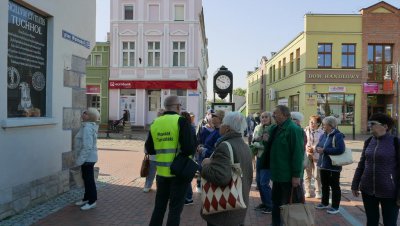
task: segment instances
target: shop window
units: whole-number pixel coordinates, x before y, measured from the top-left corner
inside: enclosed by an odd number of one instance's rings
[[[135,66],[135,42],[122,42],[122,66]]]
[[[151,67],[159,67],[160,65],[160,42],[148,42],[148,66]]]
[[[289,99],[289,107],[291,111],[297,111],[295,112],[299,111],[299,95],[292,95],[294,96],[290,96]]]
[[[356,45],[354,44],[342,44],[342,68],[355,68],[355,51]]]
[[[391,45],[375,44],[369,44],[368,47],[368,80],[373,81],[383,81],[383,78],[386,72],[386,69],[388,65],[392,64],[393,47]]]
[[[323,118],[327,116],[334,116],[338,120],[338,124],[347,125],[345,124],[350,124],[354,122],[354,114],[355,98],[355,94],[333,94],[331,93],[327,94],[319,93],[317,97],[317,103],[318,105],[317,110],[317,114]]]
[[[133,5],[124,5],[124,20],[133,20],[134,10],[134,9]]]
[[[47,40],[53,38],[53,35],[48,36],[48,31],[47,27],[48,23],[47,17],[40,14],[13,1],[8,1],[8,32],[3,32],[3,37],[8,36],[8,50],[2,52],[2,56],[7,56],[7,68],[1,68],[8,75],[3,75],[7,82],[7,92],[7,117],[11,118],[22,117],[51,117],[46,112],[46,103],[52,102],[51,92],[47,92],[48,80],[48,76],[52,77],[52,73],[47,74],[47,52],[52,57],[53,53],[48,51]],[[2,15],[4,15],[6,9],[4,9]],[[19,21],[19,23],[14,22]]]
[[[186,54],[185,42],[173,42],[173,66],[176,67],[183,67],[185,66],[186,56],[185,58]]]
[[[318,46],[318,68],[332,68],[332,44],[330,43],[319,43]]]

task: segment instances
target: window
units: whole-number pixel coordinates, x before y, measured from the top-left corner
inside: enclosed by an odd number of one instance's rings
[[[181,110],[184,111],[187,109],[187,90],[181,89],[177,89],[175,90],[170,90],[170,95],[174,95],[178,96],[179,101],[182,106],[181,105]]]
[[[251,96],[251,102],[253,105],[254,101],[254,93],[252,91]]]
[[[148,66],[151,67],[159,67],[160,65],[160,42],[148,42]]]
[[[101,110],[101,103],[100,99],[101,101],[100,95],[94,94],[87,94],[87,99],[88,107],[96,108],[100,113]]]
[[[318,46],[318,68],[331,68],[332,66],[332,44],[330,43],[324,44],[326,43],[319,43]]]
[[[281,77],[281,61],[279,61],[278,64],[278,78],[280,81]]]
[[[296,72],[300,71],[300,49],[299,47],[296,51]]]
[[[97,54],[95,55],[94,56],[94,66],[102,66],[102,59],[101,55]]]
[[[339,94],[335,93],[323,94],[319,93],[317,97],[317,114],[321,116],[321,117],[332,116],[336,117],[338,121],[338,124],[350,124],[354,122],[354,108],[355,94]]]
[[[135,66],[135,42],[122,42],[122,66]]]
[[[294,96],[290,96],[289,99],[289,107],[291,111],[299,111],[299,95],[292,95]]]
[[[294,68],[294,53],[291,53],[290,56],[290,74],[293,74],[294,70],[293,72]]]
[[[368,47],[368,80],[381,81],[383,80],[383,76],[385,75],[386,71],[386,67],[391,64],[392,64],[392,61],[393,49],[391,45],[377,44],[369,44]]]
[[[276,72],[275,65],[273,65],[273,71],[272,69],[273,73],[273,82],[277,81],[276,80]]]
[[[273,82],[272,77],[273,79],[272,71],[272,67],[270,67],[269,70],[269,83],[271,84]]]
[[[124,20],[133,20],[133,5],[124,5]]]
[[[254,102],[258,103],[258,98],[259,94],[258,96],[258,91],[256,91],[256,101]]]
[[[175,5],[175,16],[174,20],[177,21],[184,21],[184,5]]]
[[[342,44],[342,68],[355,68],[355,49],[356,45],[354,44]]]
[[[177,67],[181,67],[185,66],[185,54],[186,56],[185,47],[185,42],[173,42],[173,66]]]
[[[283,77],[286,77],[286,58],[283,58]]]
[[[149,21],[159,21],[159,5],[149,5]]]

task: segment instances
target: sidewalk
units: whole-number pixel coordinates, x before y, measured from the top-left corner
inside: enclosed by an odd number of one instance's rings
[[[66,206],[52,214],[39,220],[33,225],[42,226],[51,226],[55,225],[66,226],[94,225],[143,226],[148,225],[151,215],[154,203],[155,195],[155,183],[150,193],[143,193],[144,178],[139,177],[140,166],[144,155],[143,150],[144,140],[147,135],[138,133],[132,136],[133,139],[98,139],[99,155],[99,161],[97,165],[100,167],[100,173],[99,180],[104,182],[99,183],[97,208],[85,212],[80,210],[79,207],[73,205],[74,200],[70,200]],[[357,162],[345,167],[341,175],[342,200],[341,205],[341,214],[334,215],[330,215],[323,211],[316,210],[316,225],[338,225],[342,226],[359,225],[365,225],[365,216],[363,211],[361,199],[356,199],[351,195],[350,186],[352,178]],[[254,207],[260,203],[259,194],[253,185],[250,195],[250,201],[246,219],[245,225],[269,225],[271,221],[271,215],[253,211]],[[193,226],[194,225],[205,226],[206,224],[200,216],[200,193],[194,193],[194,205],[185,206],[182,214],[181,225]],[[351,141],[353,140],[346,141],[347,145],[354,150],[354,159],[358,161],[361,151],[363,141],[360,137],[360,140]],[[317,203],[320,201],[316,199],[307,199],[307,202]],[[78,195],[75,195],[76,200],[80,198],[82,190],[79,190]],[[13,225],[23,225],[17,223]],[[192,185],[195,186],[194,180]]]

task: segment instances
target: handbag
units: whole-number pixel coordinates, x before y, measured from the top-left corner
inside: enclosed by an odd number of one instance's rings
[[[293,199],[293,193],[294,188],[292,186],[291,193],[289,203],[290,204],[282,205],[280,208],[280,212],[281,220],[284,226],[314,226],[315,224],[315,208],[313,204],[299,203],[292,203]]]
[[[149,169],[150,165],[149,155],[147,154],[145,154],[144,159],[143,158],[142,163],[140,171],[140,177],[147,177],[149,173]]]
[[[170,166],[171,174],[172,174],[188,183],[194,178],[195,174],[199,168],[198,164],[191,158],[187,156],[180,153],[174,158],[174,159]]]
[[[202,188],[201,192],[202,204],[202,213],[206,215],[211,214],[232,210],[239,209],[243,209],[247,208],[243,198],[242,185],[242,171],[239,163],[234,163],[233,151],[230,142],[224,141],[227,145],[230,153],[231,162],[232,166],[232,177],[228,185],[224,186],[218,186],[208,181],[202,177],[201,180]]]
[[[345,148],[345,150],[342,154],[338,155],[329,155],[329,156],[331,159],[332,165],[337,166],[341,166],[348,165],[353,163],[352,150],[349,148]],[[332,146],[335,147],[335,135],[332,140]]]

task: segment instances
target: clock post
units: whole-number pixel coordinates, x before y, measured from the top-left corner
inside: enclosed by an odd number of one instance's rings
[[[221,109],[222,110],[234,111],[234,103],[232,102],[233,86],[233,76],[232,72],[228,70],[229,69],[222,65],[217,71],[214,75],[213,80],[213,93],[214,101],[212,104],[212,108],[215,110]],[[221,99],[225,99],[228,94],[229,94],[229,102],[227,103],[216,103],[216,99],[215,97],[216,93]],[[214,109],[217,108],[219,109]]]

